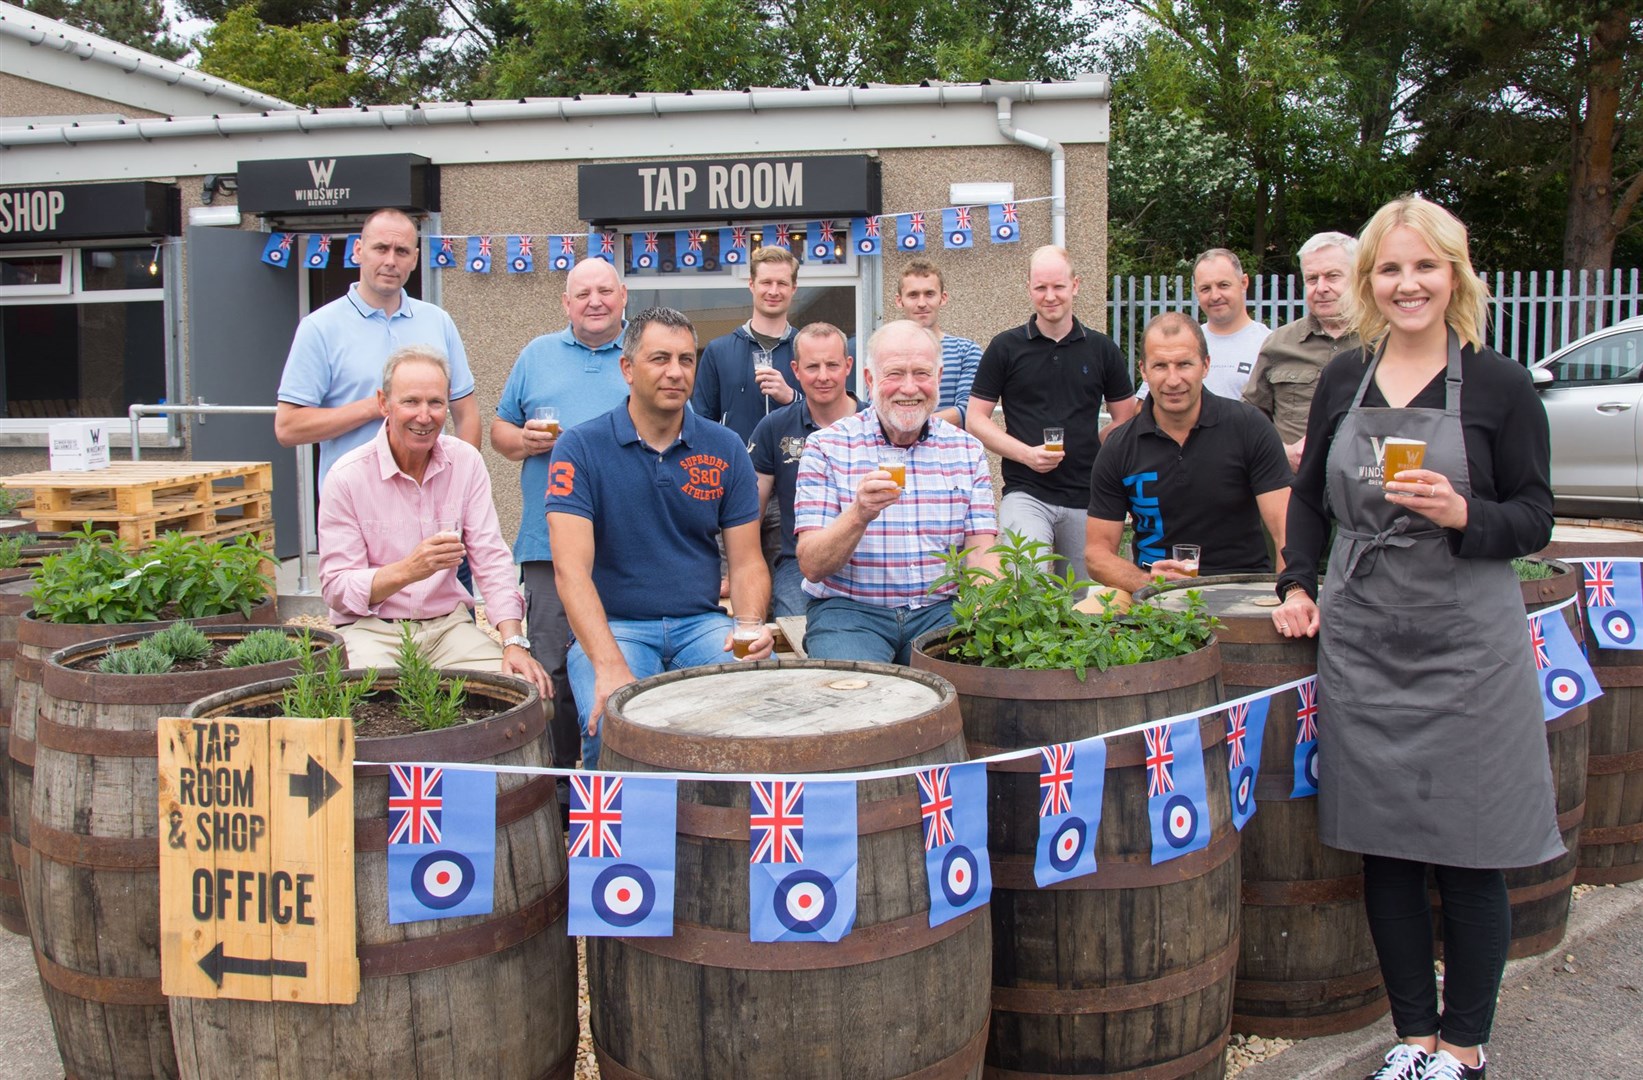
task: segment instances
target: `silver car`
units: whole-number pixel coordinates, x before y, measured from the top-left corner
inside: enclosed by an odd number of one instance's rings
[[[1643,512],[1643,485],[1640,481],[1640,466],[1643,462],[1643,317],[1639,315],[1587,336],[1530,366],[1548,417],[1551,436],[1551,476],[1557,514],[1635,517]]]

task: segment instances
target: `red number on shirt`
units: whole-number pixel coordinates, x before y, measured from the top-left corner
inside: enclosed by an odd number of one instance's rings
[[[551,465],[550,470],[549,484],[547,490],[548,496],[567,496],[571,494],[574,486],[575,468],[573,464],[568,462],[559,462]]]

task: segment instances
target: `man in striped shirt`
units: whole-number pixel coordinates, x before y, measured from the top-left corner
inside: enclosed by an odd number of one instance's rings
[[[933,415],[938,401],[941,370],[940,346],[934,334],[907,319],[888,323],[869,339],[865,372],[872,407],[809,436],[800,464],[795,499],[796,553],[809,597],[805,648],[810,657],[908,663],[912,641],[922,633],[952,624],[952,587],[931,591],[943,568],[937,553],[956,546],[966,550],[969,564],[994,570],[997,560],[988,550],[996,539],[997,523],[991,479],[982,445],[974,437]]]
[[[974,341],[944,332],[939,325],[940,311],[949,301],[940,268],[928,259],[913,259],[904,266],[895,302],[906,318],[933,332],[940,343],[942,368],[937,415],[961,429],[966,429],[966,408],[975,374],[982,355],[979,345]]]

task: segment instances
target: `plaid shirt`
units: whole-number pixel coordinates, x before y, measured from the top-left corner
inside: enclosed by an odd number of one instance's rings
[[[907,484],[900,499],[871,522],[847,565],[819,583],[803,582],[804,591],[814,597],[842,597],[882,607],[924,607],[945,599],[954,592],[950,586],[937,595],[927,591],[943,570],[936,553],[963,544],[968,535],[997,535],[997,524],[991,478],[983,448],[977,439],[940,419],[932,418],[922,438],[906,453]],[[891,448],[873,409],[866,409],[808,437],[799,467],[795,500],[795,533],[800,534],[825,527],[855,500],[857,487],[865,475],[878,469],[881,456]]]

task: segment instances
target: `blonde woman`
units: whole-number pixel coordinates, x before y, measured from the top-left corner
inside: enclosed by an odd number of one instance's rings
[[[1521,595],[1509,560],[1543,548],[1553,526],[1547,421],[1526,370],[1481,344],[1486,288],[1470,266],[1465,226],[1438,205],[1410,196],[1382,207],[1360,235],[1352,319],[1365,347],[1332,360],[1320,376],[1290,505],[1275,627],[1286,636],[1319,634],[1319,817],[1325,844],[1364,855],[1365,904],[1399,1039],[1370,1080],[1480,1080],[1508,943],[1510,916],[1502,868],[1536,864],[1561,854],[1539,694]],[[1425,442],[1423,467],[1381,476],[1383,447],[1393,437]],[[1430,870],[1441,896],[1446,965],[1440,1013],[1427,889]],[[1317,569],[1331,522],[1337,530],[1319,600]]]

